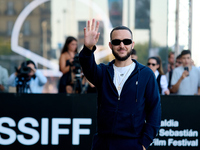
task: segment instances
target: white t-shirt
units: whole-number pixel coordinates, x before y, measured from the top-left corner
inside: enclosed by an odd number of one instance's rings
[[[162,95],[165,95],[165,91],[169,90],[168,89],[168,83],[166,75],[161,75],[160,83],[162,91],[161,92]],[[155,74],[157,80],[158,74],[159,76],[159,72],[157,69],[154,74]]]
[[[193,66],[192,65],[192,69],[189,72],[189,76],[185,77],[181,82],[177,93],[179,95],[193,95],[198,93],[198,87],[200,87],[200,72],[198,68]],[[172,77],[171,84],[172,86],[176,84],[182,75],[182,74],[184,71],[184,67],[182,66],[175,68],[173,72]]]
[[[133,63],[127,66],[123,67],[117,67],[113,64],[114,71],[114,75],[113,82],[115,85],[119,95],[120,95],[124,84],[132,72],[135,68],[135,62],[133,62]]]

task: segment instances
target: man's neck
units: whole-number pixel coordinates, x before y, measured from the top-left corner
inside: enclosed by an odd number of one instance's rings
[[[129,65],[134,62],[130,59],[132,58],[128,58],[128,59],[124,61],[120,61],[116,59],[115,60],[115,64],[114,62],[115,66],[120,67],[124,67]]]

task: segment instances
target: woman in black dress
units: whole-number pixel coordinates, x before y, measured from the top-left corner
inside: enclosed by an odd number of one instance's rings
[[[73,80],[72,82],[73,75],[72,71],[73,67],[72,65],[74,58],[74,57],[77,53],[77,39],[71,36],[69,36],[66,40],[66,41],[62,50],[61,55],[59,61],[59,66],[60,70],[63,74],[61,78],[60,77],[59,88],[59,93],[73,93]]]

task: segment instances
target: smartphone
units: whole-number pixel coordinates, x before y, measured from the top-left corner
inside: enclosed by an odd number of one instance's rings
[[[184,67],[184,71],[185,70],[189,72],[189,68],[188,67]],[[188,74],[188,76],[189,76],[189,75]]]

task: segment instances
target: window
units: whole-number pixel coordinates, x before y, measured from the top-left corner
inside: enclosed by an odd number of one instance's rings
[[[30,21],[25,21],[24,23],[23,30],[23,34],[26,35],[30,35]]]
[[[122,12],[123,4],[122,0],[108,0],[109,8],[109,14],[110,20],[112,24],[113,28],[114,27],[122,25]]]
[[[136,0],[135,5],[136,6],[135,9],[136,12],[135,15],[136,13],[135,18],[135,29],[149,29],[150,17],[150,0]]]
[[[14,13],[14,3],[12,2],[8,2],[7,5],[7,15],[13,15]]]
[[[30,48],[30,43],[27,41],[25,41],[24,44],[24,48],[29,50]]]
[[[24,8],[29,4],[28,0],[27,2],[26,0],[24,3]]]
[[[80,47],[84,45],[84,30],[83,30],[85,26],[86,28],[86,21],[78,21],[78,49],[82,48]]]
[[[7,35],[11,35],[13,26],[13,21],[8,21],[7,24]]]

